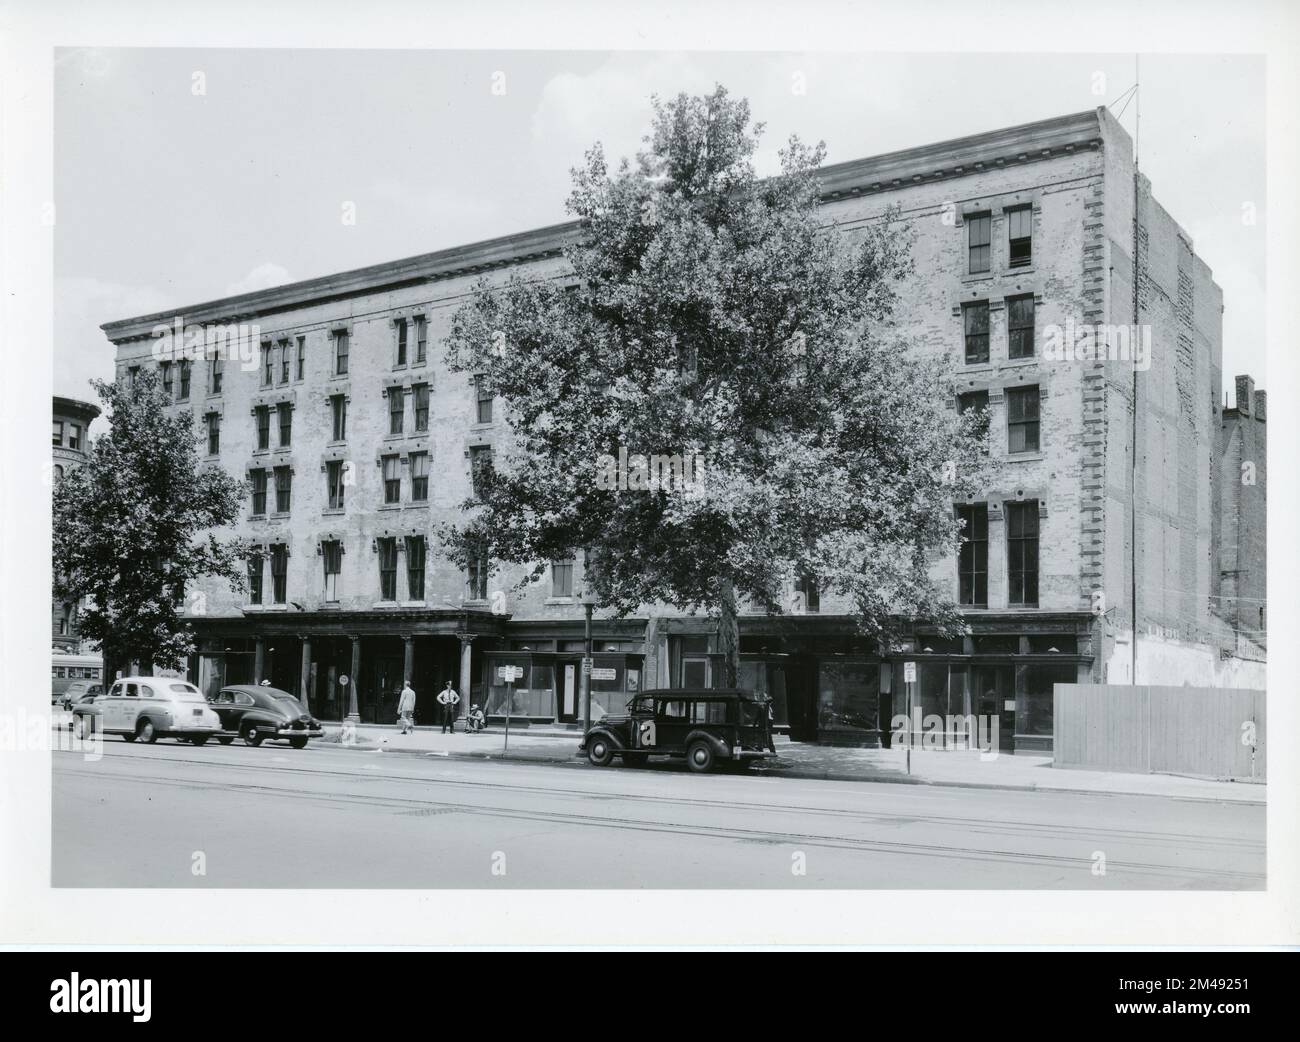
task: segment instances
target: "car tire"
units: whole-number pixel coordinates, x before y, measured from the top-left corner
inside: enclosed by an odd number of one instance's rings
[[[589,739],[587,747],[587,754],[589,761],[593,766],[602,767],[608,766],[612,763],[615,753],[613,745],[608,738],[602,735],[598,735]]]
[[[145,744],[152,744],[156,743],[158,736],[157,728],[149,718],[145,717],[138,721],[135,734],[136,739]]]
[[[308,739],[305,737],[295,737],[288,740],[292,749],[299,750],[304,749],[308,743]]]
[[[202,746],[206,744],[210,736],[206,735],[199,735],[195,736],[191,736],[188,740],[195,746]]]
[[[242,730],[241,737],[246,746],[257,748],[262,743],[263,737],[254,725],[249,725]]]
[[[715,754],[713,749],[706,741],[698,740],[687,749],[686,757],[687,765],[695,773],[706,773],[713,768],[715,760]]]
[[[135,741],[136,735],[133,733],[123,733],[121,736],[125,742],[131,743]]]
[[[641,768],[646,766],[648,759],[648,754],[642,753],[624,753],[622,757],[624,766]]]
[[[218,743],[224,746],[228,746],[234,741],[234,737],[230,735],[218,735],[217,738]]]

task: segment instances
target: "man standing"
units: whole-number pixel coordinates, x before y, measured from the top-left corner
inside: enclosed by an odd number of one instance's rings
[[[454,724],[456,717],[456,708],[460,700],[458,693],[453,689],[451,680],[447,680],[445,688],[436,698],[441,707],[443,728],[441,733],[454,733]]]
[[[401,726],[401,734],[407,734],[414,728],[413,716],[416,700],[416,694],[410,684],[409,679],[405,679],[403,688],[400,693],[398,707],[399,722]]]

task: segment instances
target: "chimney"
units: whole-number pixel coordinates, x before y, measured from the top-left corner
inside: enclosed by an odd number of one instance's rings
[[[1254,399],[1255,418],[1261,421],[1266,421],[1266,391],[1262,389],[1255,391]]]
[[[1251,414],[1252,400],[1254,396],[1254,381],[1249,375],[1237,375],[1235,379],[1236,408],[1240,415],[1247,416]]]

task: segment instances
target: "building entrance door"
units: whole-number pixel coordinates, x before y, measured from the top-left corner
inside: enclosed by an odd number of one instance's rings
[[[555,701],[558,722],[571,723],[576,722],[580,709],[579,702],[579,680],[581,665],[578,661],[558,662],[554,681],[556,686]]]
[[[982,739],[992,726],[997,726],[998,751],[1008,753],[1014,753],[1015,713],[1015,692],[1012,666],[1008,665],[971,665],[971,697],[972,711],[978,715],[978,733]]]

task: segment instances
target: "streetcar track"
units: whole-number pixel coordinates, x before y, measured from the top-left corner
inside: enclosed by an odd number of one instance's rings
[[[898,812],[883,812],[860,808],[836,808],[782,803],[777,809],[783,812],[855,819],[867,823],[898,825],[918,821],[937,826],[951,826],[970,831],[1019,832],[1044,838],[1054,835],[1067,840],[1079,834],[1095,839],[1099,833],[1119,841],[1127,839],[1155,843],[1216,849],[1225,846],[1235,849],[1247,848],[1265,853],[1266,843],[1262,840],[1209,837],[1191,833],[1157,832],[1147,829],[1129,829],[1103,825],[1077,825],[1014,820],[976,821],[968,817],[932,815],[921,818]],[[442,785],[534,795],[536,787],[512,783],[390,774],[366,776],[347,770],[190,758],[168,755],[165,761],[209,767],[343,778],[369,782],[392,782]],[[558,789],[549,791],[552,796],[568,799],[622,800],[710,809],[727,809],[763,813],[774,809],[771,805],[732,799],[710,799],[672,795],[655,795],[627,792],[603,792],[577,793]],[[124,751],[113,755],[137,761],[156,761],[159,757]],[[154,780],[172,781],[164,776]]]
[[[627,817],[582,814],[570,811],[489,806],[483,804],[358,793],[325,793],[238,782],[226,784],[222,791],[271,796],[320,803],[381,808],[402,816],[428,810],[429,815],[454,812],[528,822],[645,832],[776,845],[809,846],[865,853],[936,857],[953,860],[1059,866],[1076,871],[1091,869],[1092,857],[860,838],[748,828],[733,825],[697,826]],[[1107,868],[1160,878],[1254,881],[1261,888],[1267,879],[1260,873],[1109,859]],[[120,780],[212,792],[212,786],[158,775],[119,775]],[[699,802],[649,797],[649,801],[661,803]],[[70,773],[88,777],[97,776],[94,771],[73,769]],[[290,773],[322,773],[298,768],[279,768]],[[746,805],[747,809],[769,809]]]

